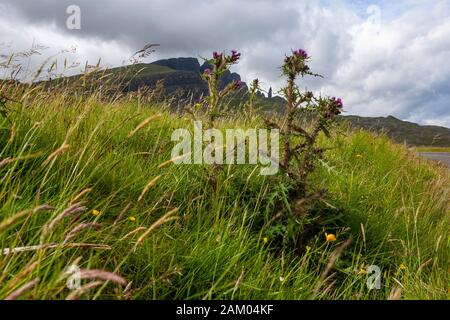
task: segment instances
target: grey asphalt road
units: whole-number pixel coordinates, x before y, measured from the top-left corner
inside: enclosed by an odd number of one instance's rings
[[[438,161],[450,168],[450,153],[440,152],[422,152],[418,154],[424,157],[426,157],[432,160]]]

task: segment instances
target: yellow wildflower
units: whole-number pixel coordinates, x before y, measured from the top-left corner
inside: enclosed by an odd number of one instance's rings
[[[264,237],[263,240],[264,243],[268,243],[268,238],[266,237]]]
[[[362,267],[358,270],[358,274],[366,274],[367,272],[367,270],[363,267]]]
[[[102,213],[101,212],[95,209],[92,210],[92,215],[97,216],[98,216]]]
[[[402,271],[403,270],[407,269],[407,265],[402,263],[402,265],[401,263],[399,267]]]
[[[335,242],[336,240],[336,236],[334,234],[330,234],[326,233],[325,232],[326,242]]]
[[[356,157],[359,158],[363,158],[363,155],[359,154],[357,154]]]
[[[133,222],[137,221],[135,220],[137,219],[133,216],[130,216],[128,219]]]

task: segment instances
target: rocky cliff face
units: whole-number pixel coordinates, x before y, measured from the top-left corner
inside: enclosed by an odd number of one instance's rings
[[[206,83],[201,76],[205,69],[212,67],[205,63],[201,66],[197,58],[172,58],[170,59],[159,60],[147,65],[142,66],[150,70],[153,66],[157,66],[169,68],[173,72],[155,73],[148,73],[144,72],[132,79],[125,89],[125,91],[134,91],[142,86],[155,87],[158,81],[162,81],[164,85],[165,91],[168,95],[176,95],[182,104],[185,100],[183,98],[195,101],[208,94],[208,88]],[[230,83],[241,79],[239,74],[227,71],[223,76],[219,85],[221,90]],[[243,87],[240,91],[244,93],[248,91],[247,86],[243,82]]]
[[[198,99],[203,95],[207,94],[208,90],[207,84],[204,82],[199,73],[188,71],[178,71],[174,72],[161,74],[148,75],[141,77],[137,77],[130,82],[124,91],[137,91],[141,86],[155,87],[158,81],[163,81],[165,92],[169,95],[176,93],[181,97],[188,97],[192,95],[194,99]]]

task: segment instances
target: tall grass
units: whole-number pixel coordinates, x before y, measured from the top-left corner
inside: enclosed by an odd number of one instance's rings
[[[0,249],[0,298],[63,299],[67,298],[112,299],[389,299],[394,291],[407,299],[448,299],[449,232],[449,173],[416,157],[403,147],[393,144],[384,136],[377,137],[362,131],[344,131],[332,138],[322,138],[321,144],[328,149],[325,159],[311,180],[312,186],[329,190],[319,209],[336,218],[309,240],[306,252],[301,253],[278,248],[263,217],[274,215],[275,199],[284,199],[286,186],[283,178],[261,177],[253,166],[227,166],[217,178],[218,187],[211,192],[204,169],[199,165],[186,166],[160,165],[170,159],[171,147],[170,134],[176,128],[192,126],[188,119],[161,110],[158,106],[144,105],[133,99],[123,99],[106,103],[94,95],[87,98],[30,89],[17,98],[21,104],[10,103],[11,111],[0,120]],[[366,285],[368,265],[378,265],[382,271],[381,290],[369,290]],[[81,268],[82,287],[74,291],[67,288],[67,268],[75,264]],[[258,125],[257,117],[251,123],[236,116],[221,121],[218,125],[224,128]],[[325,240],[324,232],[335,232],[338,241],[329,244]]]

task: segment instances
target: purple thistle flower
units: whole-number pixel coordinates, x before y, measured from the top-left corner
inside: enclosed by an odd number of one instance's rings
[[[343,108],[343,102],[341,98],[332,97],[331,100],[334,105],[340,110],[344,109]]]
[[[221,58],[222,56],[221,52],[220,54],[217,52],[213,52],[213,58],[216,59],[216,60]]]
[[[204,70],[204,75],[205,75],[207,76],[211,74],[211,69],[208,68]]]
[[[299,49],[295,51],[294,50],[293,54],[298,57],[300,57],[304,59],[310,58],[309,57],[306,51],[302,49]]]
[[[232,50],[231,53],[232,53],[231,57],[231,61],[234,62],[235,62],[240,59],[241,54],[235,50]]]

